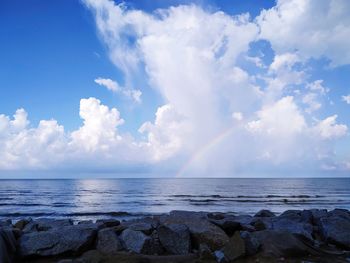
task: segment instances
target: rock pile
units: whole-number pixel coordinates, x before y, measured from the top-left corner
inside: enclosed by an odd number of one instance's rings
[[[67,219],[22,219],[13,224],[10,220],[0,221],[0,262],[78,262],[82,263],[101,262],[221,262],[276,262],[280,260],[295,262],[300,262],[294,260],[317,262],[322,259],[322,262],[346,262],[350,257],[350,212],[346,210],[336,209],[332,211],[320,210],[289,210],[277,216],[272,212],[265,210],[258,212],[255,216],[243,215],[235,215],[231,213],[214,213],[179,211],[173,211],[165,215],[136,219],[122,222],[112,219],[77,222]]]

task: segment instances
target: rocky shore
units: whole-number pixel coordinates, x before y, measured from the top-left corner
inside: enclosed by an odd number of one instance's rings
[[[350,214],[348,210],[337,209],[330,211],[329,210],[289,210],[277,216],[268,210],[263,210],[254,215],[238,215],[231,213],[215,213],[180,211],[173,211],[168,214],[130,220],[121,222],[115,219],[74,222],[69,219],[24,219],[14,222],[10,220],[0,221],[0,262],[58,262],[62,263],[135,262],[145,263],[160,262],[303,262],[350,262]]]

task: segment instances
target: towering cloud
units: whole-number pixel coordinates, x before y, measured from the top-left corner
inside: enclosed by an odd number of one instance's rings
[[[212,176],[240,172],[282,169],[290,171],[309,169],[320,170],[327,166],[344,167],[334,155],[334,142],[346,136],[348,130],[347,126],[336,122],[337,117],[334,113],[322,112],[323,100],[330,91],[321,79],[311,77],[308,71],[310,59],[327,59],[333,67],[350,63],[349,42],[349,5],[348,1],[281,0],[271,9],[262,11],[258,17],[252,18],[246,14],[231,16],[222,11],[212,12],[195,5],[186,5],[157,10],[152,13],[130,9],[124,4],[118,4],[108,0],[84,0],[85,4],[94,15],[99,35],[107,46],[111,60],[123,73],[128,87],[139,85],[141,79],[145,87],[150,87],[163,97],[163,104],[156,110],[154,120],[145,120],[139,129],[140,137],[119,130],[124,121],[117,109],[105,106],[96,98],[82,99],[80,103],[80,114],[83,124],[78,130],[67,132],[54,121],[47,121],[35,128],[29,128],[26,113],[22,110],[18,111],[13,120],[6,116],[0,115],[0,144],[6,145],[16,138],[26,140],[39,140],[46,148],[37,153],[30,153],[37,162],[28,162],[22,152],[14,153],[7,149],[0,152],[1,168],[17,168],[19,158],[23,165],[30,167],[52,166],[45,158],[57,155],[53,165],[72,166],[75,162],[83,164],[95,159],[97,168],[108,166],[116,169],[122,165],[142,165],[153,168],[166,167],[182,176],[198,174]],[[140,102],[141,91],[123,87],[111,79],[98,78],[94,81],[111,91],[128,96]],[[258,48],[264,40],[271,44],[273,55],[271,60],[264,58],[264,49]]]

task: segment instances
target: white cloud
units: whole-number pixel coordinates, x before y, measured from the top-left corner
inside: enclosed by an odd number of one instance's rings
[[[313,93],[308,93],[302,97],[302,102],[308,106],[308,109],[307,107],[306,112],[311,113],[321,108],[322,104],[317,101],[317,94]]]
[[[344,96],[346,95],[342,96],[342,100],[346,102],[348,104],[350,104],[350,95]]]
[[[110,79],[107,79],[99,77],[100,78],[98,78],[94,80],[95,82],[96,83],[107,88],[109,90],[113,92],[117,92],[118,91],[121,89],[118,83],[117,82]]]
[[[277,55],[275,56],[273,61],[270,66],[270,71],[275,72],[279,72],[285,70],[286,70],[290,71],[295,64],[301,61],[297,54],[293,53],[284,53],[286,54]]]
[[[178,169],[183,163],[185,168],[207,173],[213,176],[220,170],[232,175],[233,171],[257,170],[321,168],[334,163],[328,162],[332,157],[334,140],[346,135],[348,126],[336,123],[336,115],[315,122],[314,112],[321,107],[321,98],[329,92],[320,79],[309,83],[307,58],[327,56],[334,65],[343,64],[347,61],[345,52],[344,59],[337,56],[344,44],[336,42],[319,43],[323,48],[308,49],[314,44],[313,39],[293,39],[305,36],[294,17],[307,21],[306,15],[322,13],[321,9],[312,9],[313,1],[279,1],[276,7],[263,13],[257,20],[258,25],[246,15],[231,16],[223,12],[211,12],[194,5],[171,7],[150,13],[131,9],[108,0],[84,0],[87,7],[93,11],[100,36],[108,48],[109,55],[114,64],[124,73],[125,82],[122,86],[112,79],[97,78],[95,82],[118,94],[128,97],[137,102],[141,101],[141,91],[130,87],[151,87],[163,98],[162,106],[158,107],[154,121],[145,120],[139,129],[140,137],[135,138],[125,131],[124,122],[118,110],[104,105],[96,98],[81,99],[79,114],[83,122],[82,127],[68,133],[54,120],[40,122],[37,128],[30,126],[25,110],[19,110],[13,118],[0,114],[0,169],[15,169],[19,167],[91,167],[115,169],[123,165],[153,167],[162,164],[170,169]],[[261,37],[269,40],[275,52],[273,60],[270,66],[262,56],[250,57],[251,44],[259,38],[259,27],[261,27]],[[305,28],[306,34],[324,40],[323,34],[328,35],[333,29],[317,20]],[[242,60],[253,62],[257,67],[242,68]],[[329,15],[333,17],[336,10],[335,5],[343,5],[330,1],[333,5]],[[338,26],[338,21],[328,17],[324,20]],[[280,20],[286,26],[285,30],[277,24]],[[311,31],[318,32],[322,36],[312,35]],[[336,53],[333,48],[339,44],[340,48]],[[287,33],[286,40],[280,37]],[[299,45],[306,41],[305,48]],[[322,0],[321,6],[327,5]],[[292,9],[299,5],[299,10]]]
[[[250,132],[255,133],[260,133],[267,134],[273,136],[283,137],[287,137],[303,132],[306,126],[305,120],[303,116],[300,112],[297,106],[294,102],[293,97],[289,96],[281,99],[272,105],[267,105],[257,112],[258,120],[251,121],[247,124],[247,128]]]
[[[147,142],[140,144],[143,146],[150,149],[152,157],[157,161],[166,159],[172,156],[180,150],[184,151],[183,150],[187,147],[184,144],[186,135],[189,135],[190,128],[189,124],[185,121],[181,115],[175,111],[175,109],[170,105],[168,104],[158,108],[156,114],[156,118],[154,124],[150,122],[146,122],[140,127],[139,132],[147,134]]]
[[[141,98],[142,92],[139,90],[126,88],[121,86],[115,81],[107,78],[102,78],[100,77],[96,79],[93,81],[98,84],[105,87],[109,90],[116,93],[119,92],[125,96],[129,98],[137,103],[141,103]]]
[[[267,10],[263,10],[257,20],[261,30],[260,37],[269,41],[276,52],[280,54],[297,50],[303,59],[325,57],[331,60],[333,66],[348,64],[350,63],[350,51],[348,47],[350,46],[350,20],[349,16],[350,10],[350,2],[346,0],[278,0],[276,6]]]
[[[348,130],[347,126],[343,124],[336,124],[337,115],[333,115],[319,122],[315,127],[316,132],[324,139],[336,139],[342,137],[346,135]]]
[[[95,98],[90,98],[80,100],[80,116],[83,120],[84,125],[72,133],[72,144],[88,152],[93,152],[98,150],[107,151],[114,145],[123,139],[117,134],[117,127],[123,124],[124,120],[120,118],[120,112],[115,108],[110,109],[106,106],[101,104],[99,100]]]
[[[323,95],[329,92],[329,89],[323,86],[323,80],[317,80],[311,83],[308,83],[306,87],[309,89],[314,92],[318,92],[322,95]]]

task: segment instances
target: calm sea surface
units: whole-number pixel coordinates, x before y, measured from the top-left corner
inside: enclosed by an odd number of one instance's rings
[[[250,214],[254,213],[261,209],[269,209],[277,213],[289,209],[327,208],[325,209],[343,208],[350,209],[350,178],[345,179],[99,179],[93,180],[89,179],[83,180],[0,180],[0,218],[41,217],[71,217],[77,219],[93,219],[109,217],[115,217],[119,218],[149,214],[165,213],[174,210],[213,211],[220,211]],[[131,214],[125,214],[120,212],[127,212]]]

